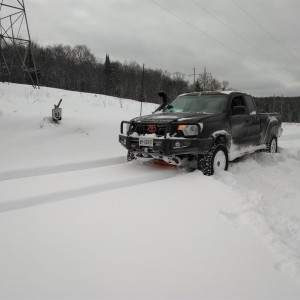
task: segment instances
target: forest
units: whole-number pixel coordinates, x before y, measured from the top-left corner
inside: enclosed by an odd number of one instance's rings
[[[173,74],[165,70],[148,68],[134,61],[128,62],[111,61],[108,53],[102,60],[95,56],[87,46],[83,45],[77,45],[73,47],[66,45],[41,46],[35,43],[31,45],[31,52],[26,53],[27,50],[21,46],[17,49],[12,45],[6,45],[0,49],[0,77],[2,82],[24,83],[31,84],[28,74],[24,70],[35,68],[37,71],[37,76],[34,81],[38,80],[38,85],[69,90],[99,94],[103,94],[123,98],[156,103],[160,102],[158,91],[165,91],[171,99],[182,93],[195,91],[212,90],[212,91],[230,89],[229,82],[226,80],[221,81],[216,78],[210,73],[203,73],[199,75],[193,83],[189,83],[183,74],[177,72]],[[288,122],[300,122],[300,97],[277,97],[273,97],[255,98],[259,111],[271,112],[276,111],[282,114],[283,121]],[[26,57],[23,62],[19,63],[18,57]]]

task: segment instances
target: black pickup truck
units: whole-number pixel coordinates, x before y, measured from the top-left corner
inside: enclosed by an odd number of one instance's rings
[[[131,120],[121,122],[121,132],[119,136],[119,142],[128,150],[127,159],[152,159],[164,161],[171,164],[185,166],[194,169],[199,169],[206,175],[211,175],[219,170],[228,170],[228,161],[232,161],[243,155],[261,150],[273,153],[277,153],[277,140],[283,131],[281,127],[282,121],[279,113],[259,113],[252,97],[248,94],[234,91],[225,91],[221,92],[198,92],[182,94],[167,104],[165,93],[161,94],[165,102],[153,114],[139,117]]]

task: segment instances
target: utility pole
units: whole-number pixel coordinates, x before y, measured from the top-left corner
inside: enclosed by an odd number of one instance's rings
[[[193,74],[189,74],[188,76],[193,76],[193,83],[195,87],[196,79],[196,75],[200,76],[199,75],[201,74],[196,74],[196,69],[194,66],[193,70]]]
[[[142,94],[142,102],[144,99],[144,75],[145,71],[144,64],[143,62],[142,76],[142,88],[141,86]]]
[[[195,80],[196,74],[195,67],[193,68],[194,72],[194,86],[195,84]]]
[[[281,116],[283,120],[283,95],[282,93],[281,104]]]
[[[140,117],[142,114],[142,106],[144,99],[144,64],[143,62],[142,77],[141,92],[141,100],[140,98],[141,103],[140,112]]]
[[[206,88],[206,79],[207,81],[206,75],[209,74],[211,75],[211,73],[207,73],[206,71],[206,67],[204,68],[204,72],[203,87],[204,92]]]
[[[204,67],[204,77],[203,88],[204,92],[206,88],[206,67]]]

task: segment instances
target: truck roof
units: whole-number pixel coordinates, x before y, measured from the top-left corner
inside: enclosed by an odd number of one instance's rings
[[[208,95],[229,95],[233,93],[239,93],[246,94],[236,90],[226,90],[224,91],[210,91],[196,92],[186,93],[179,95],[179,97],[184,96],[191,96]]]

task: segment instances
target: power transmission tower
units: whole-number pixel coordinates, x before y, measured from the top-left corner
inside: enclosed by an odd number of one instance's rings
[[[196,75],[200,75],[201,74],[196,74],[196,69],[194,66],[193,70],[193,74],[189,74],[188,76],[193,76],[193,81],[195,87],[196,78]]]
[[[203,90],[205,91],[207,83],[207,75],[211,75],[211,73],[206,72],[206,66],[204,69],[204,73],[200,74],[202,73],[196,74],[196,70],[197,69],[193,68],[194,72],[193,74],[189,74],[188,76],[193,76],[194,78],[194,89],[196,86],[196,75],[201,76],[199,75],[203,75],[203,83],[202,81],[203,86]]]
[[[40,70],[37,69],[34,58],[28,23],[24,2],[24,0],[0,0],[0,79],[2,82],[7,81],[11,81],[11,77],[16,75],[17,72],[23,72],[27,82],[33,85],[35,88],[39,86],[39,81],[41,74]]]

